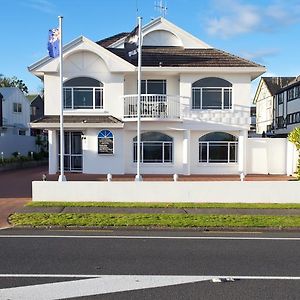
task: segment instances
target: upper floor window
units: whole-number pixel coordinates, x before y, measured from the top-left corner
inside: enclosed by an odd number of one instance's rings
[[[165,134],[158,132],[146,132],[141,135],[141,142],[140,146],[141,152],[141,156],[140,161],[143,163],[171,163],[173,160],[173,138]],[[137,136],[134,139],[134,162],[137,162]]]
[[[226,80],[220,78],[212,77],[207,77],[209,78],[204,78],[197,81],[192,84],[192,109],[232,109],[232,84]]]
[[[113,141],[114,137],[112,132],[109,130],[101,130],[98,135],[98,154],[113,154],[114,149],[113,148]]]
[[[63,84],[64,98],[64,109],[103,109],[103,83],[95,79],[87,77],[78,77],[69,80]]]
[[[157,94],[166,95],[166,80],[153,80],[147,79],[149,80],[142,80],[141,83],[141,93],[144,94]]]
[[[13,112],[16,113],[21,113],[22,111],[22,104],[20,103],[13,103]]]
[[[277,98],[278,104],[282,104],[284,100],[284,92],[283,92],[279,94],[278,93]]]
[[[288,101],[293,100],[299,97],[300,97],[300,86],[295,86],[297,87],[294,87],[288,90],[287,93],[287,99]]]
[[[213,132],[205,135],[199,138],[199,162],[204,163],[236,163],[238,158],[238,138],[228,133],[222,132]]]

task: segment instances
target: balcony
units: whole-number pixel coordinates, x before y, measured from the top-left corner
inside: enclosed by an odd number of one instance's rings
[[[141,118],[160,119],[180,119],[180,96],[173,96],[162,94],[142,94],[141,97],[140,109],[141,113]],[[135,95],[127,95],[123,97],[124,101],[124,118],[126,119],[133,118],[137,118],[137,107],[138,95],[134,94]]]

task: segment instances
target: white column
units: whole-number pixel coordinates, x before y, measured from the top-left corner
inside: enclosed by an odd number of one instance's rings
[[[182,144],[183,150],[182,148],[183,160],[183,173],[186,175],[190,175],[190,141],[191,137],[190,130],[185,130],[183,136],[183,140]]]
[[[56,130],[48,130],[48,135],[49,153],[49,174],[56,174],[56,173],[58,170],[58,153],[57,138],[57,134]]]
[[[243,130],[239,132],[238,143],[238,167],[239,173],[243,173],[245,175],[247,174],[246,157],[246,152],[248,136],[248,132],[247,130]]]

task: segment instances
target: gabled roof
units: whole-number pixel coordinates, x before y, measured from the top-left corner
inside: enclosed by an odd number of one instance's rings
[[[284,86],[279,90],[278,90],[276,94],[283,91],[291,88],[295,86],[300,86],[300,76],[296,77],[294,77],[294,79],[289,82],[289,83]]]
[[[295,80],[295,77],[262,77],[262,79],[265,83],[268,89],[272,96],[273,96],[282,88],[290,83],[294,80]]]
[[[212,48],[202,49],[204,48],[190,49],[185,49],[182,47],[142,47],[142,66],[147,67],[221,67],[264,67],[260,65],[250,61],[217,49]],[[118,48],[106,48],[110,51],[125,60],[126,60],[124,49]],[[137,59],[134,60],[129,62],[137,66]]]
[[[117,34],[107,38],[97,41],[96,43],[101,46],[106,48],[107,47],[108,47],[119,40],[127,36],[131,32],[124,32]]]

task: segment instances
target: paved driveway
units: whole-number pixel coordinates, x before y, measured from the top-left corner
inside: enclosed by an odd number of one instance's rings
[[[9,225],[7,221],[8,216],[23,206],[31,200],[31,186],[32,180],[41,180],[43,174],[47,172],[47,166],[42,166],[44,167],[39,167],[27,169],[16,170],[0,172],[0,228],[8,227]]]

